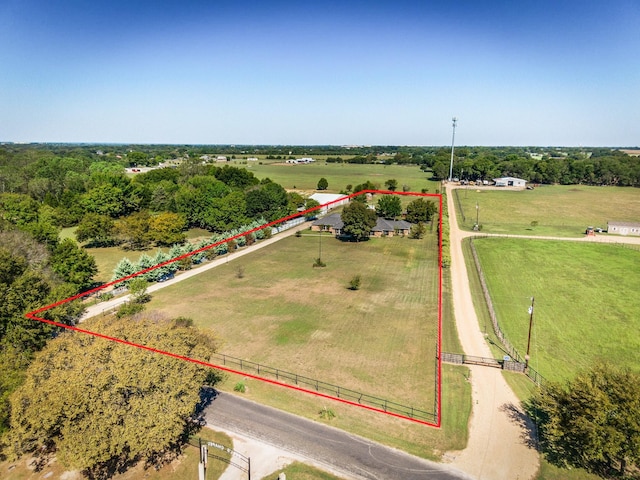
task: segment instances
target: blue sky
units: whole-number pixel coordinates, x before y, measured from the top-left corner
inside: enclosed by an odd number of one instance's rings
[[[640,4],[639,0],[379,1],[242,1],[0,0],[0,141],[247,144],[448,145],[451,141],[451,117],[457,116],[456,145],[640,146]]]

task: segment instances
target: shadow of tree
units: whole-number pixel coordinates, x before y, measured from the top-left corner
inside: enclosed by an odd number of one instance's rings
[[[520,408],[512,403],[508,403],[500,406],[500,411],[505,412],[512,422],[516,423],[522,430],[521,439],[527,447],[539,450],[539,446],[536,427],[532,419]]]

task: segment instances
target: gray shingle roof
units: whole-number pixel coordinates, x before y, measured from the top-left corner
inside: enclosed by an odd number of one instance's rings
[[[374,232],[379,231],[385,231],[408,230],[411,228],[412,224],[403,220],[392,220],[379,217],[377,219],[376,226],[372,229]],[[339,213],[333,213],[317,220],[312,223],[312,226],[327,226],[336,229],[342,229],[344,226]]]

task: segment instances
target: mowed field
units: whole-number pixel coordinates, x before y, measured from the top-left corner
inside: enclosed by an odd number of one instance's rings
[[[354,187],[369,180],[385,190],[385,181],[392,179],[397,180],[398,190],[402,190],[403,185],[407,185],[410,191],[420,192],[424,188],[430,193],[436,193],[436,189],[440,188],[440,183],[431,181],[431,172],[422,172],[417,165],[354,164],[338,163],[326,163],[322,161],[304,165],[287,164],[283,162],[268,161],[258,162],[247,162],[236,160],[230,164],[239,167],[243,167],[252,172],[259,179],[268,178],[281,185],[288,190],[295,189],[312,193],[316,190],[319,179],[325,177],[328,182],[327,192],[336,193],[346,189],[347,185]]]
[[[640,271],[640,250],[617,245],[528,239],[483,238],[474,240],[500,324],[507,336],[522,355],[526,352],[529,319],[528,308],[534,296],[535,302],[530,365],[550,380],[565,380],[573,377],[577,371],[605,361],[635,369],[640,368]]]
[[[171,315],[191,317],[199,327],[212,329],[223,341],[221,352],[432,412],[434,407],[435,359],[437,335],[438,293],[437,235],[433,233],[423,240],[396,237],[375,239],[358,243],[341,242],[332,237],[308,231],[300,237],[285,238],[276,244],[157,292],[147,308]],[[347,288],[354,275],[361,275],[361,288],[355,292]],[[321,249],[326,268],[311,268]]]
[[[568,237],[578,237],[584,235],[587,225],[606,229],[608,220],[627,221],[640,221],[640,190],[632,187],[602,187],[573,185],[571,186],[541,186],[531,190],[486,189],[474,187],[461,188],[456,191],[456,205],[458,209],[458,219],[461,228],[470,230],[476,222],[476,212],[484,233],[516,234],[523,235],[548,235]],[[538,223],[532,227],[532,222]]]

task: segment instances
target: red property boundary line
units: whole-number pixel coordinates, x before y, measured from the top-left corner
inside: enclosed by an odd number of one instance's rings
[[[380,190],[364,190],[330,202],[279,219],[212,244],[127,276],[32,311],[25,314],[26,318],[69,330],[89,335],[133,347],[211,368],[247,377],[267,383],[338,402],[437,428],[441,428],[442,374],[441,347],[442,339],[442,298],[443,288],[442,245],[443,199],[441,194],[435,194],[412,192],[399,192]],[[439,197],[439,223],[438,256],[439,268],[437,344],[436,349],[436,374],[437,378],[436,387],[436,423],[430,422],[390,412],[377,408],[292,385],[218,365],[150,347],[85,329],[57,322],[37,316],[53,308],[99,291],[118,283],[199,253],[253,232],[276,225],[345,200],[368,193],[373,194],[387,194],[426,197]]]

